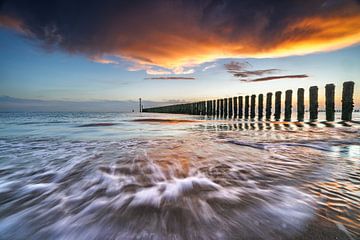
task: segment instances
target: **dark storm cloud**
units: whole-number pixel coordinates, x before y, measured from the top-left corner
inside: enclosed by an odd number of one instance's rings
[[[101,63],[103,56],[114,56],[134,62],[145,69],[155,66],[172,69],[191,66],[223,57],[258,57],[285,56],[337,49],[360,42],[360,7],[358,2],[354,0],[275,1],[265,0],[174,0],[170,1],[156,0],[133,0],[129,1],[103,0],[72,1],[68,0],[37,1],[23,0],[0,0],[0,25],[15,29],[30,38],[35,39],[47,49],[60,49],[72,53],[85,55],[92,59],[98,59]]]

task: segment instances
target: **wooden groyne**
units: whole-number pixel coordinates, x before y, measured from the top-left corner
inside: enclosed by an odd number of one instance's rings
[[[239,96],[235,97],[202,101],[198,102],[181,104],[149,108],[144,108],[142,112],[167,113],[201,115],[227,119],[255,119],[256,115],[260,121],[264,116],[264,94],[259,94],[258,96],[254,95]],[[353,100],[354,90],[354,81],[343,82],[342,97],[341,119],[344,121],[351,121],[354,104]],[[277,121],[281,121],[282,100],[282,91],[275,91],[274,114],[272,119],[272,104],[273,93],[270,92],[266,94],[265,111],[265,119],[269,121],[273,120]],[[326,121],[335,121],[335,84],[327,84],[325,87],[325,103]],[[309,121],[316,121],[318,118],[319,107],[318,96],[319,89],[316,85],[309,88]],[[285,90],[284,113],[283,121],[292,121],[292,100],[293,90]],[[305,110],[304,97],[305,90],[302,87],[297,90],[297,121],[304,121]]]

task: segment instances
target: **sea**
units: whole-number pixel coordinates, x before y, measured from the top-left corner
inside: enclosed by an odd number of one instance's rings
[[[295,239],[360,239],[360,113],[354,113],[354,121],[345,123],[338,120],[332,123],[321,121],[309,123],[269,122],[256,120],[220,119],[210,117],[175,114],[137,113],[95,113],[51,112],[41,113],[23,112],[19,113],[0,113],[0,239],[117,239],[121,240],[134,239],[212,240],[219,239]]]

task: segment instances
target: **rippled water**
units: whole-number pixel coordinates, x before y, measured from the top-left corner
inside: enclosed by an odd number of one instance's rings
[[[359,123],[339,124],[295,124],[208,120],[202,118],[182,115],[94,113],[0,113],[0,239],[360,239],[360,127]]]

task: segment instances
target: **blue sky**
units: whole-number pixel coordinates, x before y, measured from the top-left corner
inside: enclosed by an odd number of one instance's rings
[[[82,101],[97,100],[136,100],[140,97],[149,100],[157,101],[180,100],[189,101],[208,98],[228,97],[238,95],[264,93],[271,91],[294,89],[301,87],[307,88],[312,85],[322,86],[328,83],[334,83],[340,85],[345,81],[351,80],[356,82],[356,92],[359,92],[360,78],[360,46],[354,46],[331,52],[317,53],[300,56],[273,58],[221,59],[201,64],[195,67],[195,73],[182,75],[195,77],[195,80],[149,80],[145,70],[135,71],[128,71],[129,63],[123,61],[118,64],[103,64],[91,61],[85,56],[66,53],[59,50],[47,51],[38,43],[23,37],[10,30],[0,29],[0,47],[1,55],[0,60],[1,84],[0,95],[21,98],[49,100],[78,100]],[[261,69],[276,68],[281,69],[281,74],[307,74],[310,78],[298,79],[284,79],[265,82],[241,82],[226,71],[223,64],[235,61],[248,61],[254,69]]]

